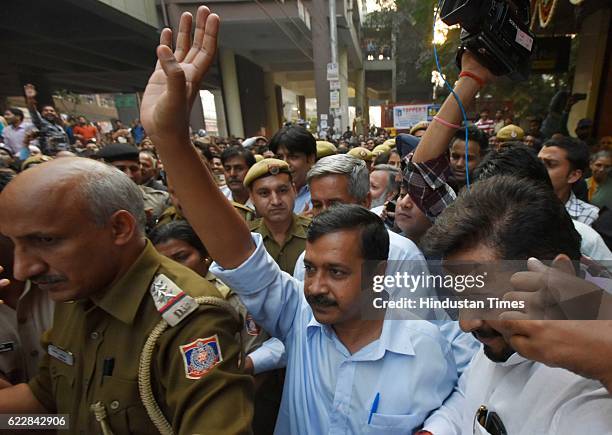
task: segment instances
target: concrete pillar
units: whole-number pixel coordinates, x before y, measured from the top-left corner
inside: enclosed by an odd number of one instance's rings
[[[355,105],[357,110],[361,109],[364,118],[369,126],[370,123],[369,118],[369,104],[365,84],[365,69],[362,69],[355,70],[353,75],[354,79],[353,79],[355,86]]]
[[[277,102],[276,91],[276,85],[274,79],[274,74],[271,72],[264,72],[264,85],[266,121],[266,135],[269,139],[274,133],[280,129],[280,124],[282,120]]]
[[[215,89],[211,91],[213,93],[215,106],[216,115],[217,123],[218,135],[222,137],[227,137],[228,135],[227,125],[225,115],[225,110],[222,92],[220,89]]]
[[[236,67],[235,56],[233,50],[225,49],[221,49],[219,55],[219,63],[222,79],[223,94],[227,117],[226,121],[228,125],[228,134],[237,137],[244,137],[244,131],[237,74]]]
[[[339,47],[339,53],[338,58],[340,82],[340,108],[339,112],[340,116],[340,128],[336,129],[336,133],[342,134],[349,125],[348,106],[349,108],[348,93],[348,53],[346,47],[341,47]]]
[[[329,63],[331,58],[330,38],[329,23],[328,19],[329,13],[329,3],[325,0],[312,0],[311,7],[311,24],[313,29],[312,38],[314,64],[315,92],[317,103],[317,119],[319,126],[321,122],[321,115],[325,115],[329,114],[329,84],[327,80],[327,63]],[[327,122],[331,122],[330,117]]]
[[[190,125],[192,128],[192,130],[197,132],[200,129],[204,129],[206,130],[204,113],[203,108],[202,100],[198,96],[195,101],[190,114]]]
[[[577,51],[576,66],[573,87],[573,93],[587,93],[587,99],[579,102],[572,107],[568,122],[568,130],[573,137],[575,135],[574,131],[578,121],[583,118],[594,119],[596,113],[599,94],[599,88],[602,79],[603,67],[605,62],[607,37],[609,30],[611,15],[610,8],[600,10],[585,18],[578,35],[579,41],[579,47]]]
[[[301,95],[298,95],[297,98],[298,114],[299,118],[305,120],[306,118],[306,100],[305,96]]]

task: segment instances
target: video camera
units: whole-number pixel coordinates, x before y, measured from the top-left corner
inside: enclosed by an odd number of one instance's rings
[[[473,53],[482,65],[486,67],[495,75],[507,75],[514,80],[526,80],[530,70],[530,57],[533,51],[535,35],[530,31],[530,9],[529,0],[444,0],[440,13],[441,20],[448,25],[459,24],[462,28],[460,37],[461,45],[457,54],[457,64],[461,68],[461,56],[466,49]]]

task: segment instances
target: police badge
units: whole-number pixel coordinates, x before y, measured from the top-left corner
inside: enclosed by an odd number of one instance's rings
[[[223,361],[222,355],[217,335],[211,337],[198,339],[188,344],[179,347],[185,367],[186,378],[191,379],[200,379],[210,371],[218,364]]]

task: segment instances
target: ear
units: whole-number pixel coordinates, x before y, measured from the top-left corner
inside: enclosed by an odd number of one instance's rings
[[[115,245],[119,246],[123,246],[130,242],[138,232],[138,225],[134,216],[126,210],[120,210],[111,215],[110,223],[112,231],[112,235]]]
[[[567,179],[568,181],[568,183],[572,184],[576,182],[581,178],[583,174],[582,170],[577,169],[570,172]]]
[[[313,155],[307,155],[307,163],[311,165],[312,167],[316,161],[316,154],[311,154]]]

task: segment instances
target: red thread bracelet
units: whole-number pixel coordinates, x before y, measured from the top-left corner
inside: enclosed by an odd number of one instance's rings
[[[438,122],[443,125],[449,128],[456,129],[462,128],[460,126],[460,125],[453,124],[437,116],[435,116],[434,115],[433,120]]]
[[[467,77],[471,78],[475,81],[476,81],[480,88],[484,87],[485,85],[485,81],[474,73],[467,71],[462,71],[459,75],[460,79],[462,77]]]

